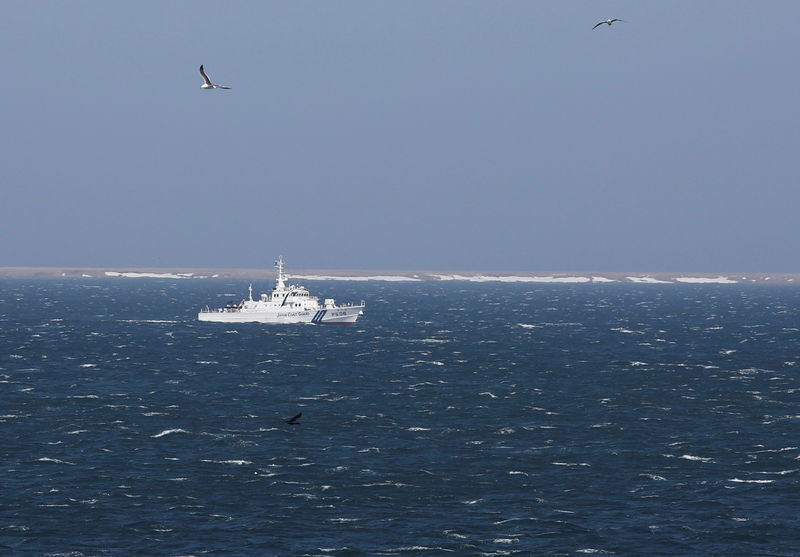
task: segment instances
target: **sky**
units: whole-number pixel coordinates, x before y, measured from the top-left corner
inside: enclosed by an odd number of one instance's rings
[[[0,19],[0,266],[223,268],[268,268],[283,254],[288,269],[327,269],[800,273],[800,30],[800,3],[791,1],[554,1],[386,0],[190,2],[8,1]],[[202,90],[199,65],[229,90]],[[610,17],[626,21],[591,29]]]

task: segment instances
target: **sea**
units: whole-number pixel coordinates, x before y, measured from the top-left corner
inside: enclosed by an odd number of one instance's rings
[[[296,555],[300,556],[421,555],[715,555],[784,556],[800,554],[800,287],[734,284],[542,284],[445,282],[305,281],[312,294],[366,304],[364,315],[352,326],[230,324],[197,322],[197,310],[243,298],[249,282],[224,279],[86,279],[0,279],[0,555],[64,556],[143,555]],[[302,412],[295,426],[284,422]]]

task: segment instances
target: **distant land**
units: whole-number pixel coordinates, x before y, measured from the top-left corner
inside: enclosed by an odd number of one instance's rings
[[[427,271],[347,270],[295,270],[285,275],[291,279],[300,280],[383,281],[388,282],[447,281],[527,283],[572,283],[581,284],[616,283],[663,284],[759,284],[800,285],[800,274],[762,273],[671,273],[663,272],[645,273],[603,272],[592,273],[558,272]],[[130,280],[140,278],[159,278],[179,280],[226,279],[275,280],[276,272],[271,269],[188,269],[166,268],[127,268],[119,267],[97,268],[61,267],[0,267],[0,278],[57,279],[93,279]]]

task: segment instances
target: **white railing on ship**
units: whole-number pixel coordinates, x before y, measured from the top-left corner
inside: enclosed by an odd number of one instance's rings
[[[207,305],[206,308],[201,308],[200,313],[221,313],[238,312],[241,308],[237,307],[223,308],[210,309]]]

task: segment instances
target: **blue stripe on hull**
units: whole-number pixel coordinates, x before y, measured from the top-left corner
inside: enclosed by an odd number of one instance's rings
[[[313,323],[320,323],[327,312],[328,311],[323,309],[318,311],[317,312],[314,316],[311,321]]]

